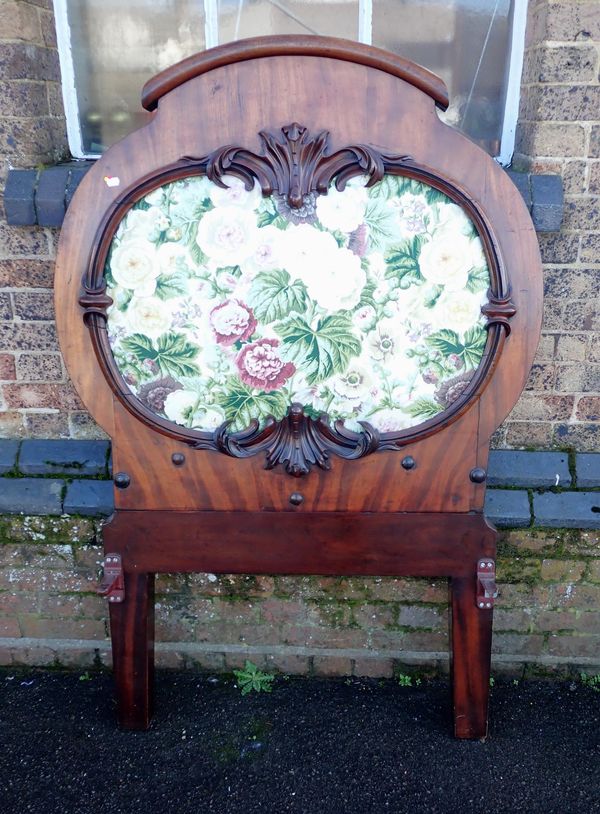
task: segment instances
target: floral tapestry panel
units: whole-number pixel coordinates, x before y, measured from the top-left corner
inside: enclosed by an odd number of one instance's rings
[[[355,430],[362,419],[385,433],[413,427],[447,409],[465,390],[481,360],[487,334],[480,306],[486,303],[490,279],[481,241],[467,214],[439,190],[406,177],[389,175],[369,189],[364,178],[353,179],[341,193],[332,186],[326,195],[307,194],[301,209],[291,209],[281,196],[264,197],[258,186],[248,192],[237,178],[225,176],[225,190],[199,175],[164,185],[140,199],[123,218],[114,237],[105,271],[108,293],[115,301],[108,312],[108,335],[117,366],[133,394],[154,413],[183,427],[211,431],[227,420],[236,431],[270,415],[281,420],[291,402],[299,402],[314,418],[324,412]]]

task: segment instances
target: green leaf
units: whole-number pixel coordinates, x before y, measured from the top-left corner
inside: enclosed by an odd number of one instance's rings
[[[198,347],[186,339],[185,335],[172,332],[168,332],[159,336],[156,346],[155,356],[149,358],[155,358],[163,374],[178,377],[199,374],[199,368],[192,360],[196,357],[199,351]]]
[[[465,332],[463,344],[464,348],[462,355],[467,369],[471,369],[475,368],[479,365],[487,339],[487,333],[484,327],[476,325],[469,329]]]
[[[485,266],[471,268],[469,272],[466,287],[467,290],[472,293],[476,293],[482,291],[487,290],[490,284],[489,269]]]
[[[369,197],[381,200],[386,200],[397,196],[398,192],[398,178],[392,175],[384,175],[381,181],[368,188],[368,193]]]
[[[442,410],[441,405],[431,399],[424,397],[419,397],[408,406],[407,410],[412,417],[420,418],[426,420],[439,414]]]
[[[156,359],[157,351],[153,344],[151,339],[143,334],[136,333],[123,339],[121,343],[121,347],[125,351],[133,354],[138,360],[142,361],[146,359]]]
[[[394,236],[396,225],[393,211],[383,205],[380,201],[370,200],[365,210],[364,221],[369,227],[368,236],[370,247],[377,250],[382,250]]]
[[[393,247],[386,253],[386,267],[385,278],[396,282],[399,287],[404,289],[413,284],[423,282],[424,278],[420,272],[419,263],[420,252],[425,240],[423,236],[418,235],[411,239],[407,239]]]
[[[425,189],[425,196],[427,201],[430,205],[436,203],[452,203],[451,199],[444,193],[433,187],[427,186],[423,189]]]
[[[366,284],[362,290],[360,300],[356,310],[361,307],[368,306],[376,307],[376,304],[373,295],[377,287],[376,282],[372,280],[368,280]]]
[[[452,354],[460,355],[463,353],[464,347],[460,340],[458,335],[455,331],[448,329],[442,329],[427,337],[425,341],[431,347],[441,352],[443,356],[448,356]]]
[[[282,269],[259,273],[254,280],[249,293],[248,302],[253,308],[255,316],[262,322],[269,323],[287,316],[293,311],[304,314],[307,306],[307,299],[306,290],[303,284],[297,280],[291,285],[289,274]]]
[[[277,332],[281,335],[293,358],[299,360],[299,366],[306,375],[309,385],[323,381],[333,374],[344,372],[351,358],[360,354],[362,345],[352,331],[352,324],[349,315],[339,312],[320,319],[314,329],[301,317],[294,317],[276,327]]]
[[[236,377],[232,377],[227,380],[224,391],[217,399],[219,404],[224,410],[227,420],[231,421],[233,430],[240,430],[246,428],[255,419],[260,421],[271,415],[278,420],[284,416],[288,406],[287,400],[283,392],[275,391],[267,393],[263,392],[255,393],[253,389]]]
[[[184,295],[187,290],[187,281],[185,277],[176,273],[175,275],[162,275],[157,278],[155,294],[159,299],[164,300],[174,297]]]

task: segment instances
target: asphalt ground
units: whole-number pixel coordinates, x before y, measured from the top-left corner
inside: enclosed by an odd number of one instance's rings
[[[418,687],[403,687],[393,680],[353,679],[277,679],[272,692],[242,695],[231,678],[189,672],[157,673],[157,715],[148,733],[120,732],[115,724],[111,674],[0,671],[0,812],[46,814],[171,814],[252,814],[256,813],[333,814],[376,812],[511,814],[593,814],[600,811],[600,693],[575,682],[497,680],[491,694],[491,734],[486,742],[455,741],[451,735],[450,698],[447,680],[425,681]]]

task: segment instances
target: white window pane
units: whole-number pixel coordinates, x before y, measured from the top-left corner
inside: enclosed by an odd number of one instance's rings
[[[451,106],[443,118],[467,134],[494,156],[499,154],[505,102],[511,37],[512,3],[508,0],[375,0],[373,7],[373,44],[387,49],[417,62],[441,76],[448,85]]]
[[[224,42],[249,37],[278,34],[313,34],[358,39],[358,0],[219,0],[219,41]]]
[[[100,153],[113,143],[142,125],[148,116],[140,107],[141,86],[156,73],[205,47],[203,2],[196,0],[130,0],[126,3],[115,0],[68,0],[67,7],[83,148],[85,153]]]

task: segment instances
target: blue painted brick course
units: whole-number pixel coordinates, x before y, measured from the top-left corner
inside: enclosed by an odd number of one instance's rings
[[[528,492],[518,490],[503,490],[498,489],[487,491],[485,502],[485,516],[498,527],[526,527],[530,525],[531,516]]]
[[[577,486],[588,488],[600,487],[600,453],[582,453],[576,455],[576,464]]]
[[[68,514],[93,515],[110,515],[114,509],[113,481],[77,480],[68,485],[64,503],[64,512]]]
[[[569,471],[567,454],[556,452],[533,452],[502,450],[492,450],[490,453],[487,482],[488,486],[514,486],[528,488],[539,488],[555,486],[567,487],[571,485],[571,476]]]
[[[20,442],[18,440],[0,439],[0,474],[4,474],[14,469],[15,464]]]
[[[60,480],[33,478],[3,478],[0,487],[0,513],[14,514],[18,513],[36,515],[60,515],[62,511],[62,494],[64,487],[64,481]]]
[[[66,209],[65,196],[67,183],[70,172],[69,165],[60,165],[45,169],[39,176],[38,185],[35,196],[35,203],[38,225],[42,226],[57,227],[62,224]]]
[[[108,441],[42,440],[24,440],[22,444],[21,452],[19,458],[19,470],[24,474],[36,475],[43,474],[62,474],[95,476],[107,474],[106,461]]]
[[[540,526],[561,528],[600,529],[600,492],[573,492],[555,493],[549,492],[544,494],[534,495],[534,524]]]
[[[37,170],[10,169],[8,173],[4,193],[4,207],[7,224],[18,226],[31,225],[36,222],[36,216],[34,200],[35,188],[37,177]]]

